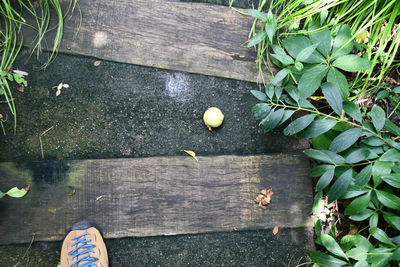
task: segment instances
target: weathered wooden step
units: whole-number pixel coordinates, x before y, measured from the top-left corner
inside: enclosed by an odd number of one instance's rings
[[[309,163],[306,157],[300,154],[271,154],[273,155],[200,157],[198,162],[189,157],[157,157],[132,159],[84,160],[29,162],[9,162],[0,164],[0,189],[5,189],[12,186],[30,184],[32,188],[28,195],[20,199],[5,198],[0,201],[0,244],[29,242],[34,233],[36,240],[61,240],[67,228],[75,222],[84,219],[96,221],[103,230],[107,238],[185,234],[250,229],[267,229],[277,225],[282,228],[290,228],[310,226],[309,216],[312,203],[312,195],[310,181],[308,175]],[[271,203],[266,210],[260,209],[253,201],[262,188],[271,188],[274,193]]]
[[[228,7],[197,3],[186,3],[169,0],[147,0],[125,1],[93,0],[79,1],[82,18],[77,10],[74,16],[65,23],[63,42],[59,51],[64,52],[97,57],[102,59],[161,68],[223,77],[255,82],[257,81],[258,71],[255,61],[256,57],[254,50],[248,49],[245,46],[253,19],[242,15]],[[28,28],[24,39],[28,46],[35,37],[35,33]],[[265,79],[269,78],[266,73]]]

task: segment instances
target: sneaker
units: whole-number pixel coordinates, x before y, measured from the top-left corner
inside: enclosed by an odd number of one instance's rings
[[[83,221],[73,225],[69,231],[63,242],[61,253],[61,267],[108,267],[108,256],[106,247],[104,241],[100,232],[95,224],[87,221]]]

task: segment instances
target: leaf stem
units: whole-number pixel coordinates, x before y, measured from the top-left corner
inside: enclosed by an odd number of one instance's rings
[[[339,122],[343,122],[355,127],[361,128],[361,129],[370,133],[374,136],[380,139],[384,142],[390,146],[391,146],[388,142],[377,133],[376,133],[370,129],[361,125],[350,121],[345,118],[337,117],[327,114],[321,112],[316,109],[311,109],[305,108],[298,106],[293,106],[285,104],[281,104],[270,101],[269,102],[270,104],[275,106],[278,107],[288,108],[296,110],[300,110],[319,115]]]

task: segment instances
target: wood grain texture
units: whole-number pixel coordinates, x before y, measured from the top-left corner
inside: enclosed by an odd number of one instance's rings
[[[81,26],[79,12],[75,12],[74,16],[65,22],[64,36],[60,51],[89,56],[120,62],[149,66],[166,69],[223,77],[254,82],[258,80],[258,70],[255,63],[256,55],[254,49],[249,49],[245,47],[252,21],[249,17],[242,15],[228,7],[198,3],[177,2],[170,0],[138,0],[134,1],[122,0],[87,0],[79,2],[82,13]],[[26,29],[24,39],[28,46],[35,37],[35,33]],[[264,79],[269,80],[269,75],[265,74]],[[47,47],[52,47],[50,42]]]
[[[33,233],[36,240],[61,240],[67,228],[77,221],[85,219],[92,220],[98,223],[107,238],[185,234],[250,229],[268,229],[278,225],[280,228],[310,226],[309,216],[312,205],[312,194],[310,180],[308,176],[309,163],[307,158],[300,154],[273,154],[275,155],[199,157],[198,162],[188,156],[176,157],[159,157],[131,159],[88,160],[0,163],[0,188],[7,188],[16,185],[22,186],[29,184],[33,187],[28,195],[20,199],[3,198],[0,202],[0,244],[29,242]],[[253,201],[262,188],[271,188],[275,193],[267,210],[260,209]]]

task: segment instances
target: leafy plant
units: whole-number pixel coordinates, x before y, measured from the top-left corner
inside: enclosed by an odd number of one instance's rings
[[[17,115],[12,90],[12,83],[16,83],[27,87],[27,82],[22,75],[12,71],[12,67],[15,60],[20,51],[23,44],[23,40],[21,30],[22,25],[36,29],[37,35],[36,42],[33,46],[33,50],[38,53],[41,51],[46,33],[52,30],[56,31],[50,55],[47,61],[43,66],[45,68],[55,57],[62,38],[63,31],[64,15],[69,12],[73,12],[77,5],[77,0],[71,0],[67,12],[63,14],[60,4],[60,0],[46,0],[42,1],[24,0],[11,1],[9,0],[2,0],[0,3],[0,55],[1,59],[0,64],[0,95],[4,96],[5,100],[14,119],[14,130],[16,129]],[[52,19],[54,9],[57,23],[55,28],[50,28],[50,19]],[[33,18],[33,24],[27,24],[27,16]]]
[[[310,172],[311,177],[320,177],[316,185],[316,196],[313,212],[318,215],[325,209],[323,195],[327,195],[328,204],[338,200],[348,203],[343,213],[355,222],[367,221],[369,225],[368,230],[361,230],[357,233],[343,237],[338,244],[334,230],[331,235],[321,233],[321,221],[326,220],[322,216],[316,223],[317,243],[325,248],[327,252],[313,251],[308,254],[313,262],[322,266],[387,266],[391,261],[400,263],[400,239],[397,235],[389,237],[380,227],[386,224],[393,234],[400,232],[400,198],[396,195],[400,187],[400,128],[389,119],[398,107],[398,102],[390,115],[377,104],[371,108],[361,107],[352,101],[353,96],[345,73],[368,71],[372,63],[366,58],[353,53],[355,49],[349,25],[342,25],[331,31],[319,21],[309,21],[307,28],[276,42],[270,44],[269,58],[281,69],[265,87],[264,91],[251,91],[260,102],[251,109],[255,119],[260,121],[259,125],[266,131],[271,131],[287,122],[290,118],[294,118],[283,130],[284,134],[310,139],[313,148],[303,152],[318,163]],[[380,93],[380,99],[399,96],[388,93]]]
[[[248,46],[257,46],[257,62],[263,82],[263,65],[269,66],[269,46],[274,42],[266,36],[267,30],[276,33],[277,39],[285,36],[296,35],[293,31],[299,28],[303,25],[307,26],[311,22],[319,21],[322,26],[318,29],[314,27],[313,31],[321,32],[318,36],[322,36],[325,29],[329,27],[334,29],[348,25],[348,32],[353,40],[357,40],[356,47],[365,49],[366,58],[370,59],[370,64],[366,72],[358,75],[350,87],[357,88],[357,96],[364,95],[377,86],[382,86],[385,82],[386,74],[395,72],[399,73],[399,58],[398,51],[400,44],[400,35],[398,34],[400,26],[399,20],[400,16],[400,2],[391,0],[377,0],[373,1],[361,0],[351,0],[347,1],[337,0],[328,1],[322,0],[281,0],[271,1],[261,0],[256,10],[250,9],[243,12],[255,18],[250,33],[250,38]],[[268,20],[274,21],[273,27],[268,26],[265,19],[266,13],[270,14]],[[272,12],[277,15],[271,16]]]

